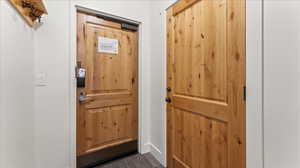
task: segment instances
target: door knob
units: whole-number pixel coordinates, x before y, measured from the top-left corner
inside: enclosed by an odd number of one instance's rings
[[[168,103],[171,103],[171,98],[167,97],[169,98],[167,98],[164,100]]]
[[[167,89],[167,92],[171,92],[172,90],[169,86]]]

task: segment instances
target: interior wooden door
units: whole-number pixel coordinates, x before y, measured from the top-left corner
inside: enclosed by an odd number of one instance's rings
[[[168,60],[168,95],[167,102],[168,134],[167,139],[168,143],[168,168],[245,168],[245,148],[246,142],[245,137],[246,133],[245,128],[245,102],[244,98],[245,76],[245,0],[180,0],[167,10],[167,20],[168,24],[167,28]]]
[[[121,23],[114,22],[105,20],[98,17],[79,12],[77,16],[78,32],[78,57],[77,55],[78,68],[84,68],[86,71],[85,87],[77,89],[77,155],[80,156],[133,141],[137,141],[138,129],[138,35],[137,31],[133,31],[122,29]]]

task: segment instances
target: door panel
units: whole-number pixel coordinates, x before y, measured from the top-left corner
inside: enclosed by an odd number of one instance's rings
[[[87,24],[87,51],[92,53],[87,53],[87,60],[90,64],[88,65],[90,70],[88,73],[89,78],[87,83],[91,93],[101,93],[122,92],[120,91],[130,92],[132,91],[134,84],[131,80],[135,78],[135,75],[132,68],[136,62],[133,62],[135,56],[134,49],[133,45],[135,45],[135,34],[131,32],[126,32],[122,30],[110,28],[106,28],[102,26],[96,26],[91,24]],[[103,37],[115,39],[119,39],[119,54],[112,54],[100,53],[97,51],[98,41],[98,37]]]
[[[167,125],[168,167],[173,168],[245,168],[245,133],[245,104],[244,97],[245,75],[245,4],[244,0],[181,0],[167,10],[167,42],[168,46],[167,55],[168,63],[167,72],[168,70],[167,80],[169,91],[167,95],[171,100],[167,107],[167,116],[168,120]]]
[[[132,70],[134,53],[132,45],[133,45],[135,37],[135,33],[126,32],[117,29],[107,28],[101,26],[97,26],[89,24],[87,24],[87,51],[92,53],[87,53],[87,61],[91,64],[87,65],[90,71],[88,73],[88,85],[91,93],[107,93],[124,91],[131,92],[133,88],[134,83],[130,81],[135,77]],[[115,39],[119,39],[119,54],[112,54],[100,53],[97,51],[98,41],[98,37],[103,37]]]
[[[174,108],[174,117],[174,143],[182,145],[174,145],[174,155],[175,161],[180,161],[184,163],[189,167],[202,167],[213,168],[218,167],[227,168],[227,158],[226,160],[227,152],[227,124],[224,122],[210,118],[205,117],[188,111]]]
[[[100,18],[82,13],[78,13],[78,53],[77,60],[81,67],[86,69],[86,76],[85,87],[77,89],[78,100],[77,107],[77,155],[79,156],[87,154],[137,140],[138,124],[138,114],[137,107],[138,101],[137,66],[137,52],[138,40],[137,32],[124,30],[120,28],[122,26],[118,23],[107,21]],[[118,43],[118,53],[99,52],[99,38],[104,38],[115,39]],[[86,95],[85,101],[79,101],[80,94]]]
[[[87,116],[86,120],[87,126],[86,125],[87,133],[87,145],[88,149],[96,148],[104,144],[110,143],[116,141],[127,139],[131,139],[130,133],[128,128],[131,124],[132,116],[130,116],[132,112],[132,108],[127,105],[122,105],[120,106],[113,106],[104,108],[94,109],[89,109],[87,112]]]
[[[226,70],[227,58],[225,54],[226,50],[226,0],[212,0],[208,1],[206,0],[201,3],[197,3],[174,17],[175,36],[174,61],[179,63],[175,65],[174,70],[177,72],[174,74],[175,86],[175,93],[178,94],[191,96],[208,99],[222,101],[222,102],[226,101]]]

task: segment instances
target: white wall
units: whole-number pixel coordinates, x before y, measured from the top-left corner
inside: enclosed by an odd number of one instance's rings
[[[151,18],[151,45],[151,71],[151,81],[150,79],[151,87],[151,104],[150,108],[151,112],[150,117],[150,145],[152,154],[162,163],[166,166],[166,108],[165,104],[166,88],[167,88],[166,83],[166,28],[166,9],[177,0],[167,0],[165,1],[153,1],[151,4],[151,10],[150,14]]]
[[[1,19],[0,17],[1,27],[1,64],[0,69],[1,95],[1,138],[1,168],[18,168],[16,167],[32,168],[34,160],[34,141],[33,134],[34,126],[33,124],[34,108],[34,33],[32,29],[27,26],[27,25],[10,5],[7,1],[1,1],[0,5]]]
[[[70,153],[70,94],[70,58],[70,47],[69,28],[70,24],[69,17],[69,1],[53,0],[48,1],[45,0],[49,16],[45,18],[45,23],[36,32],[35,54],[36,74],[42,73],[46,73],[46,85],[41,87],[36,87],[35,100],[35,155],[36,159],[35,168],[64,168],[69,167]]]
[[[3,14],[2,15],[3,9],[2,10],[3,5],[3,1],[0,1],[0,144],[0,149],[4,149],[5,147],[4,136],[5,138],[4,133],[5,129],[4,128],[4,116],[5,118],[4,110],[3,105],[4,107],[4,101],[3,103],[4,98],[2,94],[1,94],[3,91],[3,85],[2,80],[3,82],[3,76],[4,76],[2,72],[4,71],[2,70],[3,64],[3,48],[2,50],[3,44],[3,38],[1,38],[2,37],[4,32],[2,31],[3,29],[3,21],[2,23],[3,17],[2,18]],[[4,150],[0,150],[0,168],[4,167],[6,163],[5,158],[5,154]]]
[[[264,72],[265,80],[264,92],[265,114],[264,118],[265,128],[264,132],[265,134],[265,168],[300,168],[300,121],[299,123],[300,115],[300,77],[300,9],[300,1],[288,0],[265,0],[265,28],[264,32],[265,40],[264,42],[265,46],[265,74]]]
[[[3,1],[0,1],[0,145],[0,149],[5,149],[4,134],[5,129],[4,120],[5,115],[4,110],[4,101],[3,103],[4,98],[2,94],[1,94],[3,91],[3,85],[2,81],[4,81],[3,78],[4,77],[3,70],[2,68],[4,64],[3,63],[3,41],[4,39],[2,37],[4,32],[2,31],[3,29],[3,9],[2,10],[3,5]],[[5,152],[4,150],[0,150],[0,164],[0,168],[4,167],[6,163],[5,158]]]
[[[262,95],[263,87],[262,64],[263,62],[262,51],[263,28],[262,30],[263,22],[263,0],[247,0],[246,3],[247,8],[246,9],[246,45],[247,43],[246,52],[246,66],[247,72],[246,76],[247,96],[246,120],[247,128],[246,130],[247,134],[247,168],[263,168],[263,112]]]

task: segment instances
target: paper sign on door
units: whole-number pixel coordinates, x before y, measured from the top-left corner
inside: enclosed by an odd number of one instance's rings
[[[118,40],[116,39],[109,38],[103,37],[98,37],[98,52],[100,53],[117,54],[118,54],[119,50]]]

